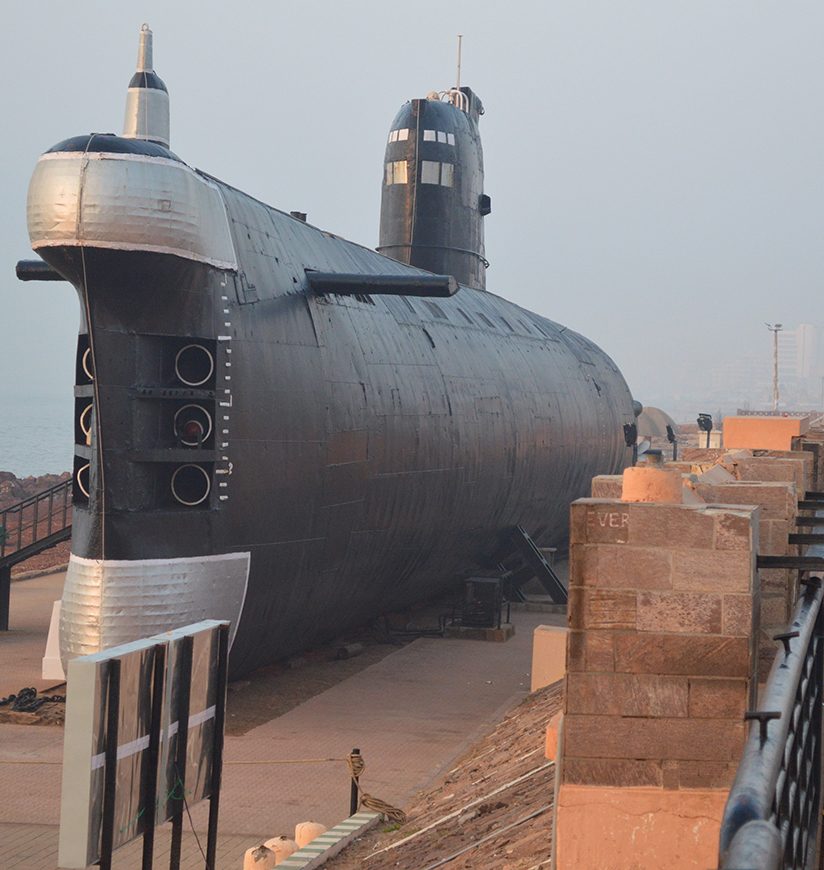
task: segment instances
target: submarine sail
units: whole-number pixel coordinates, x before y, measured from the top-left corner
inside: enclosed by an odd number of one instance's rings
[[[399,261],[434,272],[453,275],[459,283],[478,289],[485,289],[487,264],[484,254],[483,218],[491,212],[491,198],[483,192],[483,156],[478,124],[484,106],[469,87],[429,93],[427,99],[416,99],[404,105],[394,119],[387,141],[382,192],[379,243],[377,250]]]
[[[29,186],[28,225],[32,248],[77,289],[82,314],[76,361],[73,539],[61,613],[61,648],[64,659],[210,617],[232,621],[231,672],[235,676],[306,647],[376,615],[443,591],[491,556],[501,532],[520,525],[542,546],[565,540],[569,501],[586,494],[592,475],[618,472],[629,460],[621,428],[635,419],[630,391],[613,361],[585,337],[483,290],[481,211],[473,213],[474,238],[448,240],[474,254],[460,260],[449,251],[429,263],[438,275],[334,236],[187,165],[168,148],[168,120],[151,58],[151,32],[145,29],[135,101],[148,111],[127,114],[125,135],[89,134],[63,140],[40,157]],[[408,178],[423,177],[423,161],[448,163],[422,150],[406,153]],[[448,141],[433,143],[466,156],[455,127],[441,123]],[[472,136],[471,113],[439,99],[448,113],[459,112]],[[470,156],[473,195],[483,191]],[[452,220],[435,208],[433,222]],[[453,182],[466,172],[456,161]]]

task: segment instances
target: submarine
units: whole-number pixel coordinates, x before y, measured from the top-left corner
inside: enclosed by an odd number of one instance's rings
[[[92,133],[65,139],[39,157],[28,189],[27,218],[31,247],[41,259],[19,276],[68,280],[77,290],[81,314],[75,365],[72,544],[60,615],[60,654],[66,659],[208,618],[231,620],[230,672],[234,678],[378,616],[448,590],[494,557],[503,533],[521,526],[539,546],[564,544],[570,501],[587,494],[592,475],[619,472],[631,461],[622,430],[636,419],[631,391],[611,357],[584,336],[487,291],[483,225],[492,203],[485,191],[479,122],[484,106],[471,88],[456,86],[404,104],[386,137],[378,250],[373,250],[311,225],[301,213],[281,211],[184,162],[171,150],[169,95],[153,64],[152,32],[145,24],[140,32],[137,69],[129,84],[123,135]]]

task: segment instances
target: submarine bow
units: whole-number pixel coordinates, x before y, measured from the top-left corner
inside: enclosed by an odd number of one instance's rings
[[[29,189],[28,222],[32,248],[77,289],[82,313],[76,364],[73,540],[61,617],[61,648],[64,659],[207,617],[232,620],[232,673],[236,676],[385,612],[442,591],[490,557],[502,531],[521,524],[539,544],[560,544],[565,540],[569,502],[586,493],[593,474],[618,472],[629,459],[621,428],[635,419],[629,389],[611,358],[583,336],[481,289],[482,235],[471,257],[433,262],[440,276],[336,237],[187,165],[169,149],[168,94],[151,66],[151,32],[145,29],[125,136],[94,134],[68,139],[41,155]],[[412,161],[406,179],[422,179],[423,150],[389,162]],[[482,178],[472,177],[468,202],[483,217]],[[456,285],[450,274],[474,269],[476,287]],[[462,164],[456,160],[451,171],[454,189],[462,190]],[[448,130],[457,138],[462,120]]]

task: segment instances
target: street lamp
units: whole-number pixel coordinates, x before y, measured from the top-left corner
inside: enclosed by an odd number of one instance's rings
[[[783,330],[783,325],[780,323],[773,324],[765,323],[769,331],[773,333],[773,409],[774,413],[778,410],[779,400],[778,359],[778,333]]]

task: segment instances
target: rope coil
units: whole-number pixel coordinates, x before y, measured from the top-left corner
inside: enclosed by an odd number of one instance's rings
[[[9,706],[12,712],[35,712],[46,703],[60,703],[65,702],[65,696],[57,695],[46,695],[38,697],[37,690],[33,687],[26,687],[21,689],[16,693],[0,699],[0,707]]]
[[[407,821],[406,812],[390,804],[363,791],[358,780],[365,770],[365,763],[361,755],[352,753],[345,758],[353,781],[358,791],[359,801],[359,808],[361,807],[383,815],[386,819],[402,825]]]

